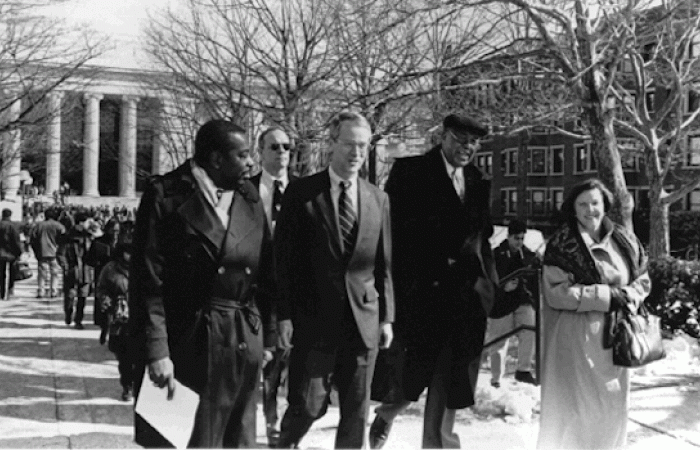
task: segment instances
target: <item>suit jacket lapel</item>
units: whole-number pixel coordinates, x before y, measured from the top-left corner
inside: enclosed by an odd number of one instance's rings
[[[228,234],[226,244],[226,248],[233,248],[253,230],[258,227],[263,228],[265,217],[264,211],[261,215],[256,213],[256,208],[262,209],[262,203],[258,201],[246,199],[240,192],[236,192],[229,212]]]
[[[358,227],[358,232],[350,261],[354,255],[362,253],[356,250],[360,249],[362,242],[362,238],[369,236],[371,230],[377,225],[377,221],[381,220],[381,214],[372,198],[369,188],[365,180],[358,178]]]
[[[189,225],[203,235],[215,249],[209,252],[214,260],[219,253],[225,233],[225,230],[213,208],[206,199],[203,194],[199,189],[195,189],[192,195],[178,208],[178,212]]]

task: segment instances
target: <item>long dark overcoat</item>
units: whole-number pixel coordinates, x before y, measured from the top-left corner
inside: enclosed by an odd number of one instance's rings
[[[477,294],[475,287],[478,278],[493,280],[495,269],[488,239],[493,232],[490,214],[490,183],[477,168],[470,164],[464,168],[465,200],[461,201],[453,186],[438,145],[424,155],[400,159],[395,162],[385,189],[391,200],[396,308],[395,328],[399,342],[405,344],[405,364],[402,372],[404,396],[413,402],[429,384],[441,349],[446,346],[451,351],[450,374],[447,387],[447,408],[462,408],[472,405],[486,325],[486,318],[494,300],[491,296]]]

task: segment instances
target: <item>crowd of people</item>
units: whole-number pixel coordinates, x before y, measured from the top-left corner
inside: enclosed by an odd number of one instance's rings
[[[263,410],[270,448],[296,448],[314,422],[327,412],[332,388],[337,389],[340,417],[335,442],[337,448],[383,448],[395,418],[427,389],[422,442],[423,448],[458,448],[462,445],[454,427],[457,410],[473,405],[486,334],[492,339],[521,324],[531,328],[520,332],[516,381],[542,385],[541,423],[537,448],[618,448],[625,445],[629,384],[628,369],[613,365],[611,351],[603,345],[604,322],[610,310],[637,308],[651,290],[644,251],[636,237],[604,216],[611,206],[610,193],[597,179],[573,187],[563,206],[565,221],[553,235],[542,259],[523,245],[527,225],[515,219],[508,226],[508,239],[492,251],[491,182],[473,163],[487,129],[469,117],[452,114],[445,117],[437,144],[425,154],[395,161],[384,191],[358,177],[370,147],[372,130],[364,116],[342,111],[329,123],[330,166],[309,177],[297,178],[288,172],[292,141],[283,128],[270,127],[255,142],[263,171],[253,176],[253,154],[246,130],[227,120],[209,120],[196,133],[193,157],[171,172],[150,179],[135,215],[65,206],[49,208],[23,231],[39,262],[38,297],[59,295],[57,279],[62,271],[66,323],[82,329],[86,297],[95,289],[94,321],[100,328],[99,341],[117,355],[124,401],[139,393],[146,378],[172,399],[177,380],[200,395],[189,447],[256,448],[256,410],[261,377]],[[135,413],[135,440],[144,447],[169,447],[166,437]],[[544,342],[541,381],[532,374],[535,314],[542,309]],[[492,386],[499,389],[504,372],[507,339],[490,348]],[[11,235],[0,221],[0,262],[19,256],[15,247],[3,256],[3,242]],[[280,421],[277,402],[278,388],[286,379],[288,406]],[[367,434],[370,400],[380,401]]]

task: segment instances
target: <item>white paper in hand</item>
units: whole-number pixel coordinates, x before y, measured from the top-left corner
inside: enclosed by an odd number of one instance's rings
[[[197,393],[175,380],[175,389],[173,399],[167,400],[167,388],[159,388],[152,383],[146,371],[135,407],[135,411],[173,445],[177,448],[186,448],[192,433],[195,415],[199,404],[199,397]]]

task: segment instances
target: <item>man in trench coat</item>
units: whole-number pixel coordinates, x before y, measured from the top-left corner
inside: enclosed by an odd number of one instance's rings
[[[255,421],[257,390],[262,363],[263,323],[255,298],[257,276],[267,262],[261,260],[265,216],[257,191],[248,179],[253,165],[245,130],[226,120],[212,120],[203,125],[195,137],[195,156],[170,173],[153,178],[143,195],[136,218],[130,284],[130,331],[139,359],[135,390],[138,394],[144,374],[147,370],[151,381],[170,393],[174,388],[174,378],[199,393],[200,399],[189,447],[219,448],[223,447],[256,448],[256,428]],[[136,415],[136,442],[147,447],[170,446],[140,416]]]

